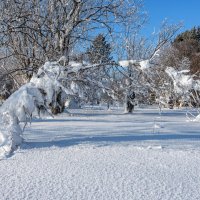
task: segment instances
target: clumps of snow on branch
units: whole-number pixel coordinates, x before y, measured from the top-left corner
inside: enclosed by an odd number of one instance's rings
[[[38,88],[32,83],[29,83],[23,86],[7,99],[0,109],[1,118],[0,119],[0,154],[8,154],[18,147],[22,142],[22,136],[21,136],[23,129],[20,125],[20,121],[22,124],[22,122],[27,123],[27,121],[31,120],[32,114],[36,108],[37,107],[41,107],[39,106],[44,105],[44,99]]]
[[[119,65],[123,67],[127,67],[133,65],[133,66],[137,66],[139,69],[144,70],[149,69],[151,67],[150,60],[140,60],[142,61],[134,60],[121,60],[123,61],[119,61]]]
[[[66,100],[71,98],[73,99],[75,95],[81,96],[83,92],[79,84],[84,82],[81,76],[79,78],[79,73],[87,70],[92,68],[101,67],[101,64],[94,64],[71,62],[65,67],[59,64],[66,61],[64,56],[57,62],[47,62],[39,69],[37,74],[34,74],[29,83],[26,84],[20,88],[8,98],[2,106],[0,110],[0,156],[8,154],[13,151],[22,143],[23,139],[22,134],[25,127],[28,122],[31,122],[32,117],[36,112],[39,116],[42,110],[51,114],[56,114],[62,112],[64,109]],[[85,77],[86,82],[90,82],[90,84],[93,84],[94,80],[90,80]],[[99,88],[101,85],[103,89],[109,90],[107,92],[111,91],[102,85],[97,84]]]
[[[123,67],[128,67],[128,66],[133,64],[137,64],[139,62],[136,60],[121,60],[120,62],[119,60],[119,65]]]
[[[165,71],[171,78],[173,82],[175,92],[181,94],[183,94],[188,91],[197,87],[197,81],[195,81],[191,75],[187,75],[186,73],[190,72],[187,70],[183,70],[179,71],[171,67],[168,67]]]
[[[4,155],[8,154],[17,148],[21,144],[23,140],[22,135],[23,130],[27,122],[31,121],[32,116],[35,111],[39,112],[41,109],[50,112],[52,111],[52,108],[59,108],[59,100],[65,102],[64,98],[68,95],[72,93],[68,90],[67,90],[62,86],[61,81],[65,73],[65,69],[56,62],[47,62],[39,69],[38,73],[33,76],[29,83],[26,84],[20,88],[8,98],[2,106],[0,110],[0,155]]]
[[[152,58],[141,60],[122,60],[118,62],[120,66],[125,67],[131,66],[135,66],[139,68],[139,69],[143,71],[144,70],[146,70],[154,66],[154,65],[150,63],[155,60],[159,57],[160,53],[160,52],[159,48],[158,50],[154,52],[154,54],[150,57]]]
[[[149,69],[151,66],[150,61],[148,60],[144,60],[139,62],[140,66],[140,69],[143,70]]]
[[[200,81],[194,79],[194,75],[190,75],[189,73],[190,71],[186,69],[179,71],[171,67],[169,67],[165,70],[166,72],[172,80],[174,88],[174,91],[181,96],[186,99],[190,97],[190,95],[192,95],[191,91],[195,91],[197,94],[197,91],[200,91]],[[200,114],[195,117],[193,117],[192,121],[199,121],[200,123]],[[199,101],[199,99],[196,100]]]

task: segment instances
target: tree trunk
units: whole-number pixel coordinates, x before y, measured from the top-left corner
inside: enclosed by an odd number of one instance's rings
[[[133,102],[135,98],[135,93],[133,92],[127,92],[125,99],[125,112],[128,113],[132,113],[134,109],[134,102]]]
[[[134,104],[132,102],[128,100],[126,103],[126,112],[128,113],[132,113],[134,109]]]

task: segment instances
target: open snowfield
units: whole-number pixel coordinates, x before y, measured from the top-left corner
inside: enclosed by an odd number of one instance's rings
[[[199,122],[188,122],[185,114],[186,110],[164,110],[160,117],[157,109],[141,109],[137,108],[133,114],[123,114],[123,110],[115,108],[111,111],[107,111],[99,108],[87,108],[78,110],[69,110],[72,114],[64,113],[52,119],[36,120],[28,127],[24,133],[25,143],[11,157],[0,160],[0,200],[19,200],[23,199],[54,200],[66,199],[73,200],[144,200],[189,200],[200,200],[200,126]]]

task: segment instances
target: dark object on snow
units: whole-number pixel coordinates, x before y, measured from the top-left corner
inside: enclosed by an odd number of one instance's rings
[[[172,97],[170,97],[168,103],[168,105],[169,109],[173,109],[174,107],[174,102]]]
[[[126,109],[128,113],[132,113],[134,109],[134,104],[135,94],[133,91],[131,94],[127,96],[127,100]]]
[[[14,85],[14,81],[10,79],[8,80],[7,80],[1,85],[0,86],[0,99],[2,100],[6,100],[14,91],[13,87]]]

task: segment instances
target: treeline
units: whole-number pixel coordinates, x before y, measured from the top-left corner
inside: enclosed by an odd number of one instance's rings
[[[23,84],[28,82],[30,79],[46,61],[56,61],[60,60],[60,64],[68,68],[75,64],[80,63],[84,66],[91,64],[98,64],[99,67],[90,68],[77,73],[72,73],[66,78],[65,87],[69,89],[76,89],[74,97],[76,101],[80,101],[93,103],[103,101],[110,104],[113,100],[123,102],[132,102],[131,96],[136,96],[137,101],[141,103],[156,103],[161,96],[167,102],[173,98],[176,101],[182,98],[183,94],[177,94],[174,89],[173,82],[166,72],[167,67],[171,67],[178,71],[184,70],[188,70],[186,74],[191,75],[194,80],[200,79],[200,27],[195,27],[180,34],[175,37],[180,28],[180,24],[170,25],[165,22],[162,24],[160,29],[155,35],[155,41],[140,36],[140,31],[147,20],[147,16],[144,11],[143,4],[141,0],[120,0],[109,1],[101,0],[91,1],[93,0],[31,0],[33,1],[25,0],[18,1],[14,0],[0,1],[0,98],[6,99]],[[131,60],[126,67],[120,66],[118,61],[123,60]],[[194,94],[198,96],[198,92]]]

